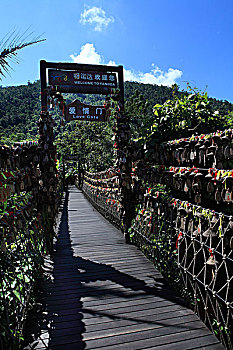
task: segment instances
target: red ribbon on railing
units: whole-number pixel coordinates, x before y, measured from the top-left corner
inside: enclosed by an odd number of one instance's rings
[[[182,232],[180,232],[177,239],[176,244],[176,250],[178,247],[178,242],[182,235]]]
[[[150,219],[148,225],[151,225],[152,220],[152,216],[150,216]]]

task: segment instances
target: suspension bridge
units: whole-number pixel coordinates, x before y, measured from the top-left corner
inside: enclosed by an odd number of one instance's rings
[[[231,129],[218,134],[190,138],[190,150],[186,140],[177,140],[154,146],[152,154],[155,165],[149,163],[140,147],[132,143],[128,116],[124,114],[124,98],[123,67],[53,63],[41,61],[41,113],[39,121],[39,142],[24,142],[11,147],[5,146],[1,147],[1,219],[0,243],[1,277],[0,283],[1,303],[0,345],[3,350],[34,349],[66,350],[81,349],[154,349],[159,350],[172,349],[232,349],[232,294],[233,232],[232,214],[232,170],[225,170],[201,168],[202,160],[209,156],[229,160],[232,156],[228,146],[232,144],[233,134]],[[119,101],[114,114],[115,122],[113,126],[116,156],[114,167],[101,172],[91,173],[86,170],[75,179],[75,185],[65,186],[65,169],[57,159],[53,130],[54,121],[47,109],[49,100],[53,106],[55,102],[68,119],[82,118],[89,121],[91,107],[77,102],[66,106],[60,92],[111,93],[113,101]],[[174,291],[147,257],[151,259],[175,285],[183,289],[182,294],[189,298],[195,312]],[[104,120],[109,111],[98,107],[93,110],[99,119]],[[37,292],[33,311],[28,310],[35,288]],[[47,85],[47,68],[51,79],[56,79],[56,87]],[[165,188],[164,184],[175,194],[179,197],[173,199]],[[223,212],[213,211],[221,200]],[[93,81],[94,86],[85,86],[87,77]],[[210,184],[217,184],[214,196]],[[201,199],[209,208],[200,207]],[[54,238],[54,224],[56,220],[57,224]],[[73,82],[73,86],[67,85],[66,81]],[[113,93],[111,87],[119,87]],[[180,167],[181,160],[185,168]]]

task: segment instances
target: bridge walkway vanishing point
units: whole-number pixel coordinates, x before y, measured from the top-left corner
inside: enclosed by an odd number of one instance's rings
[[[53,257],[47,260],[46,270],[47,280],[41,284],[40,293],[41,310],[30,318],[27,328],[33,338],[30,345],[25,346],[24,349],[76,350],[89,349],[102,349],[106,350],[121,349],[141,349],[171,350],[204,349],[219,350],[224,348],[193,312],[189,309],[185,305],[168,286],[163,278],[153,265],[135,246],[125,244],[123,234],[113,226],[94,209],[81,192],[75,186],[71,186],[67,191],[64,198],[58,233],[58,239],[55,244]]]

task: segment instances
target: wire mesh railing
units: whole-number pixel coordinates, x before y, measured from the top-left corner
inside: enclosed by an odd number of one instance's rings
[[[233,322],[232,318],[233,298],[232,294],[233,282],[233,171],[233,130],[229,129],[204,135],[194,135],[189,138],[173,140],[159,144],[149,139],[140,158],[136,158],[133,174],[136,180],[135,190],[137,191],[138,205],[136,216],[130,228],[131,240],[141,248],[155,263],[161,271],[180,291],[191,303],[195,311],[221,341],[227,349],[233,349]]]
[[[192,304],[196,313],[222,341],[226,348],[232,349],[233,319],[233,297],[232,293],[233,283],[232,273],[233,269],[233,224],[232,217],[217,213],[208,209],[172,198],[165,192],[151,190],[145,196],[144,203],[138,208],[137,215],[132,224],[130,231],[132,241],[137,245],[152,259],[162,272],[180,291]]]

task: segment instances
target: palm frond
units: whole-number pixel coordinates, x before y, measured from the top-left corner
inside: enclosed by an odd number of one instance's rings
[[[21,36],[19,33],[14,30],[10,33],[7,34],[0,42],[0,81],[1,79],[1,75],[5,77],[6,75],[4,74],[9,73],[10,68],[12,70],[11,63],[19,63],[19,60],[17,56],[19,50],[20,50],[28,46],[41,42],[45,41],[47,39],[40,39],[39,37],[33,38],[29,40],[30,36],[34,33],[28,33],[28,28]]]

